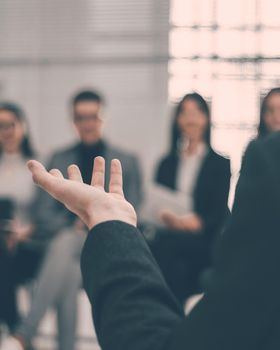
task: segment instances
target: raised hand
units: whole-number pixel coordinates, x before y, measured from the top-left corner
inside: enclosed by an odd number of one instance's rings
[[[58,169],[53,169],[47,172],[43,165],[37,161],[33,160],[29,161],[27,165],[32,174],[34,182],[56,199],[64,204],[67,208],[78,216],[84,223],[90,229],[102,222],[113,220],[119,220],[136,226],[137,220],[135,211],[131,204],[125,200],[123,192],[122,173],[121,163],[116,159],[111,161],[110,181],[108,194],[104,189],[105,167],[105,160],[101,157],[96,157],[94,163],[91,185],[84,184],[82,178],[79,168],[75,165],[70,165],[68,169],[68,175],[69,179],[65,179]]]

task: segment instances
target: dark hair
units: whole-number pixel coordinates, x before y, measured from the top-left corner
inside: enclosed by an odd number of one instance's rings
[[[85,91],[81,91],[75,95],[72,99],[72,104],[73,108],[80,102],[89,102],[87,101],[96,102],[102,104],[104,104],[104,100],[102,96],[98,92],[91,90],[83,90]]]
[[[189,101],[194,101],[201,112],[204,113],[207,119],[208,123],[204,136],[205,137],[205,141],[210,147],[210,138],[211,128],[210,121],[211,123],[210,112],[209,107],[207,103],[201,95],[195,92],[194,93],[186,94],[181,100],[176,107],[173,119],[171,133],[171,137],[170,154],[177,154],[178,150],[178,145],[182,137],[182,133],[178,125],[178,118],[183,109],[184,102]]]
[[[0,112],[3,111],[11,112],[20,123],[26,123],[27,125],[27,121],[24,113],[22,109],[17,105],[13,103],[7,102],[2,102],[4,103],[0,103]],[[28,136],[28,132],[23,138],[21,145],[20,144],[20,149],[23,156],[28,159],[34,157],[35,153],[33,147],[32,147],[29,135]],[[2,156],[3,150],[1,146],[0,147],[0,157]]]
[[[267,104],[270,97],[275,94],[279,94],[280,96],[280,87],[278,87],[270,90],[267,95],[263,98],[261,105],[260,114],[260,119],[258,129],[258,138],[264,137],[270,133],[270,130],[268,129],[264,119],[267,111]]]

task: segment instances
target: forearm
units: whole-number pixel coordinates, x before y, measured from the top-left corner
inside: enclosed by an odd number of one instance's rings
[[[97,226],[90,232],[82,253],[81,266],[85,288],[93,308],[93,316],[98,338],[103,349],[110,350],[127,349],[142,350],[149,349],[160,350],[164,349],[172,332],[183,320],[183,311],[177,304],[166,284],[140,232],[134,227],[118,221],[111,221]]]

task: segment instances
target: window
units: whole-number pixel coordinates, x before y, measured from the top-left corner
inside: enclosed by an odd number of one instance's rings
[[[233,1],[217,0],[171,0],[169,50],[170,57],[169,64],[169,101],[177,101],[186,93],[194,90],[200,93],[212,104],[212,144],[216,150],[231,157],[234,174],[238,172],[242,155],[249,140],[255,136],[258,122],[261,96],[265,94],[270,88],[280,85],[280,27],[279,16],[280,4],[278,0],[237,0]]]

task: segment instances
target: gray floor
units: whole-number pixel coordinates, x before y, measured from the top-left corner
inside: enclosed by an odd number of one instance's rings
[[[76,350],[100,350],[99,346],[98,346],[94,330],[93,325],[91,314],[91,308],[85,293],[81,290],[78,300],[78,316],[77,339],[77,346]],[[36,348],[36,350],[56,350],[56,317],[54,311],[50,310],[49,311],[41,322],[37,336],[34,340],[34,345]],[[30,301],[29,292],[25,288],[21,288],[18,294],[18,298],[22,314],[25,314],[29,307]]]

